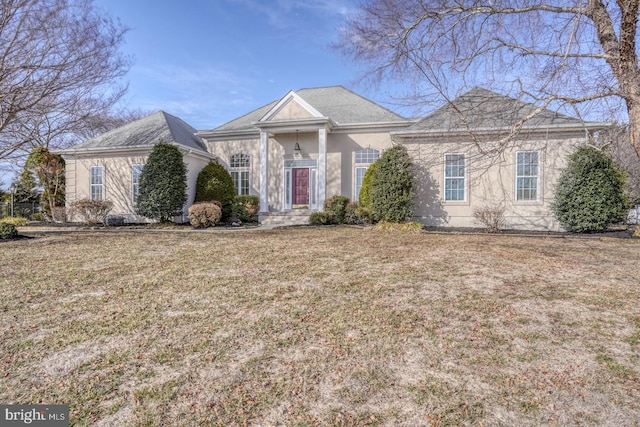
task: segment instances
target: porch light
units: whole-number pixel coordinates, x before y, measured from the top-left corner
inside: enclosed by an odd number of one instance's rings
[[[294,156],[299,157],[301,154],[301,149],[299,143],[296,142],[295,146],[294,147]]]

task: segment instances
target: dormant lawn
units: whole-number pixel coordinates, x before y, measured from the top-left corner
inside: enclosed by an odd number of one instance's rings
[[[599,238],[411,234],[331,227],[224,233],[124,232],[89,232],[40,236],[34,239],[0,243],[0,403],[70,404],[72,425],[122,426],[271,425],[484,425],[638,425],[640,418],[640,241]]]

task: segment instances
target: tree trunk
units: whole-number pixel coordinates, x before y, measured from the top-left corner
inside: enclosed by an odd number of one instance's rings
[[[630,142],[635,151],[636,155],[640,158],[640,104],[633,102],[627,102],[628,113],[629,121],[629,128]]]

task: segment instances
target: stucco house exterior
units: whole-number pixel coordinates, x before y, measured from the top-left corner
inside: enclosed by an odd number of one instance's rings
[[[365,171],[385,150],[395,144],[404,144],[413,158],[415,170],[415,219],[427,225],[462,227],[478,226],[473,217],[474,210],[492,207],[504,208],[507,228],[539,230],[558,230],[559,226],[549,209],[555,183],[568,155],[576,145],[585,143],[592,133],[606,126],[602,123],[588,123],[477,87],[421,119],[407,119],[341,86],[293,90],[278,100],[213,129],[197,131],[176,117],[160,112],[62,152],[67,162],[67,204],[79,198],[98,196],[94,176],[102,168],[102,197],[112,199],[117,207],[113,213],[134,219],[136,165],[143,165],[148,152],[160,136],[182,148],[188,168],[189,200],[184,210],[192,203],[197,172],[214,157],[230,171],[239,194],[259,195],[260,205],[259,220],[264,223],[305,223],[310,213],[321,209],[326,198],[339,194],[357,200]]]
[[[202,141],[195,135],[196,130],[181,119],[163,111],[159,111],[142,119],[135,121],[65,150],[58,151],[66,161],[66,207],[70,207],[74,201],[85,198],[101,200],[111,200],[114,204],[111,215],[120,217],[126,222],[142,222],[147,221],[135,214],[135,205],[139,175],[153,146],[162,140],[177,146],[183,154],[183,158],[187,167],[188,200],[183,210],[183,215],[175,221],[187,221],[187,209],[193,202],[195,194],[195,184],[198,172],[216,157],[208,152]]]

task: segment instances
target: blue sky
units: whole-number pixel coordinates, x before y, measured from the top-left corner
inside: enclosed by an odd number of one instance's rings
[[[331,47],[345,18],[355,7],[355,0],[191,0],[187,2],[140,0],[95,0],[97,4],[130,28],[122,52],[133,57],[135,62],[128,75],[129,93],[126,98],[126,107],[154,111],[162,109],[183,119],[198,129],[210,129],[285,95],[288,91],[309,87],[343,85],[382,104],[391,97],[382,90],[376,90],[357,83],[363,71],[344,59]]]

